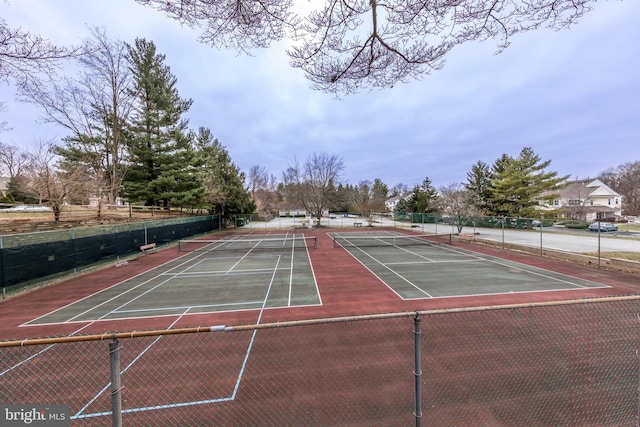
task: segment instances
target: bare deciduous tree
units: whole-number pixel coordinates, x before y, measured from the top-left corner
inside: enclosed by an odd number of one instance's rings
[[[11,81],[18,83],[37,80],[43,75],[51,76],[55,73],[60,60],[73,58],[85,53],[85,47],[57,47],[42,37],[22,30],[9,27],[4,19],[0,19],[0,79],[7,83]]]
[[[47,141],[39,144],[35,151],[31,153],[29,163],[25,170],[26,184],[29,193],[41,203],[50,206],[53,211],[55,221],[59,221],[62,208],[70,195],[87,194],[93,190],[91,180],[87,179],[86,171],[80,168],[67,172],[62,171],[56,167],[57,158],[53,141]]]
[[[467,221],[469,216],[473,216],[478,214],[473,201],[474,197],[473,192],[467,189],[460,183],[451,183],[440,188],[439,190],[441,201],[443,208],[443,213],[451,218],[451,223],[457,227],[458,233],[462,232],[463,227]]]
[[[265,214],[272,213],[276,208],[277,195],[276,192],[277,182],[276,178],[273,174],[269,174],[267,170],[264,166],[255,165],[250,168],[247,179],[250,193],[252,198],[256,204],[256,209],[258,213]]]
[[[268,181],[269,174],[264,166],[255,165],[250,168],[247,178],[248,180],[249,192],[253,195],[260,189],[265,189],[267,185]]]
[[[368,180],[364,180],[359,182],[359,183],[350,194],[352,199],[349,204],[353,210],[367,220],[369,226],[373,226],[375,219],[377,213],[381,211],[379,204],[374,191],[372,182]]]
[[[214,46],[233,47],[243,51],[256,47],[267,47],[270,41],[287,37],[301,40],[288,51],[293,66],[303,70],[315,89],[337,94],[346,94],[369,88],[383,88],[423,76],[442,67],[446,56],[455,46],[471,41],[497,39],[497,50],[501,51],[509,45],[511,36],[545,26],[555,29],[567,28],[590,10],[593,0],[458,0],[451,1],[355,0],[325,0],[321,8],[306,12],[304,4],[288,0],[246,0],[209,2],[185,0],[135,0],[141,4],[151,6],[192,27],[204,26],[201,40]]]
[[[125,171],[122,162],[126,149],[122,134],[123,127],[133,107],[131,72],[126,58],[126,45],[122,42],[109,39],[103,29],[92,29],[93,39],[86,43],[92,50],[79,60],[83,68],[81,76],[74,80],[66,78],[60,79],[59,83],[51,82],[48,87],[38,83],[27,83],[22,85],[21,93],[44,111],[46,121],[60,125],[72,134],[65,139],[65,147],[59,147],[58,152],[64,156],[66,164],[65,169],[72,170],[80,167],[92,171],[94,178],[103,189],[109,203],[115,203],[121,186]]]
[[[251,49],[268,47],[272,41],[277,41],[294,34],[302,21],[293,11],[293,0],[259,0],[221,1],[161,0],[136,0],[137,3],[150,6],[165,13],[170,17],[177,20],[181,23],[196,28],[204,25],[204,31],[199,40],[216,47],[237,49],[248,53]]]
[[[600,174],[600,179],[606,184],[623,196],[623,207],[626,215],[640,215],[640,160],[623,164],[614,168],[608,169]]]
[[[312,153],[302,166],[297,161],[283,172],[283,179],[286,195],[289,202],[297,204],[320,221],[323,211],[328,208],[332,196],[331,191],[337,183],[344,168],[343,160],[335,155]]]
[[[19,147],[15,145],[7,144],[0,142],[0,173],[7,172],[12,178],[21,174],[28,161],[28,154]]]

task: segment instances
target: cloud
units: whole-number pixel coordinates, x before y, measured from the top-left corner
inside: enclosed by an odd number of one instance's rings
[[[110,35],[131,43],[139,36],[154,41],[178,80],[180,95],[195,100],[187,116],[192,128],[207,126],[228,149],[234,162],[245,171],[257,163],[277,176],[296,158],[302,160],[315,151],[342,156],[346,165],[345,178],[352,183],[380,178],[390,186],[400,182],[413,186],[428,176],[436,186],[466,180],[466,173],[479,159],[490,164],[502,154],[517,155],[522,147],[529,146],[544,159],[552,159],[551,169],[575,176],[595,176],[598,172],[638,158],[640,83],[637,78],[640,56],[636,41],[640,39],[640,2],[593,2],[594,11],[584,16],[580,23],[565,31],[538,30],[514,37],[510,48],[495,56],[495,42],[471,43],[453,49],[443,69],[419,80],[387,89],[361,93],[338,100],[331,95],[312,91],[300,70],[291,68],[286,53],[287,42],[274,43],[270,49],[253,52],[253,57],[218,49],[196,42],[201,30],[185,28],[155,11],[128,0],[99,1],[67,0],[63,3],[40,0],[22,0],[0,8],[7,22],[40,33],[58,43],[70,45],[88,36],[87,25],[105,27]],[[35,108],[11,102],[13,89],[0,86],[2,99],[9,100],[10,110],[1,116],[15,129],[0,135],[4,140],[26,143],[40,135],[62,137],[62,130],[33,124],[39,113]]]

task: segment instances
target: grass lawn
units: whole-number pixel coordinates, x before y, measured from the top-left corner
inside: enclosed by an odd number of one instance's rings
[[[618,226],[620,231],[629,231],[640,232],[640,224],[632,223],[619,223],[617,224]]]
[[[623,259],[640,262],[640,252],[600,252],[600,256],[604,258],[616,258]],[[589,252],[584,255],[594,256],[598,256],[598,252]]]

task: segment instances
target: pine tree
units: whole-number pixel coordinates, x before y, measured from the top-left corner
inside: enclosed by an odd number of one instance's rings
[[[409,212],[422,213],[436,213],[439,209],[438,203],[439,199],[437,190],[432,184],[430,179],[426,177],[421,185],[416,185],[413,189],[411,195],[407,201],[406,207]]]
[[[143,201],[146,205],[163,206],[177,205],[182,206],[197,205],[204,194],[201,181],[196,171],[190,137],[187,130],[187,121],[181,117],[190,107],[193,101],[180,98],[176,87],[177,79],[172,74],[168,66],[164,64],[165,56],[157,53],[155,43],[137,38],[134,46],[128,45],[128,56],[134,80],[134,93],[137,99],[137,108],[129,124],[127,131],[130,144],[131,165],[124,182],[125,193],[132,201]]]
[[[212,135],[209,129],[201,127],[196,137],[196,149],[200,170],[200,174],[206,190],[204,200],[210,212],[220,214],[227,219],[234,215],[253,213],[256,207],[255,203],[251,198],[249,191],[244,186],[245,176],[232,161],[226,148],[216,139]]]
[[[481,161],[478,161],[467,174],[467,183],[463,185],[469,193],[471,199],[470,201],[475,211],[481,213],[486,213],[490,211],[490,209],[492,194],[490,189],[493,176],[491,168],[485,163]]]
[[[535,216],[535,206],[537,202],[536,198],[545,193],[551,198],[555,197],[552,192],[560,188],[570,176],[559,177],[557,172],[546,172],[545,169],[550,165],[551,160],[543,161],[528,147],[524,147],[517,158],[513,158],[503,155],[494,171],[495,176],[492,182],[491,191],[496,214],[514,217],[530,217]]]

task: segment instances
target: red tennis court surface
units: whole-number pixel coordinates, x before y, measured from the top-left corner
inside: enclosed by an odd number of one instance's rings
[[[12,342],[2,353],[2,400],[21,403],[63,403],[69,406],[72,425],[108,425],[112,413],[110,407],[109,355],[120,354],[123,425],[412,425],[416,372],[422,371],[424,422],[429,425],[628,425],[637,413],[637,297],[593,298],[638,292],[640,282],[638,277],[572,265],[547,259],[456,242],[436,250],[397,249],[398,257],[385,250],[335,247],[326,230],[306,233],[317,236],[317,247],[289,256],[255,256],[252,251],[233,259],[224,254],[221,264],[184,263],[174,247],[3,301],[0,328],[1,339],[96,334],[95,339],[59,338],[28,343]],[[176,279],[166,266],[181,267],[175,286],[185,291],[170,294],[174,307],[183,307],[207,275],[241,271],[238,284],[265,293],[251,275],[269,277],[269,290],[277,293],[290,286],[292,298],[258,298],[258,307],[192,314],[166,312],[167,295],[153,293],[164,281]],[[114,303],[108,314],[130,313],[117,298],[140,289],[145,282],[152,286],[124,303],[144,298],[145,316],[107,319],[102,315],[80,320],[77,314],[60,318],[73,320],[24,327],[30,321],[67,312],[88,313]],[[407,297],[397,285],[409,282],[423,293],[441,279],[453,297]],[[512,286],[524,286],[521,294],[484,286],[493,281],[490,265],[496,266],[498,280],[514,277]],[[458,284],[475,271],[485,294],[466,296]],[[529,280],[533,276],[572,286],[568,289],[543,290]],[[421,332],[413,320],[414,312],[457,307],[481,307],[476,310],[442,310],[425,313]],[[422,368],[416,368],[414,340],[421,336]],[[194,333],[173,334],[173,329],[205,325]],[[387,313],[367,320],[353,321],[352,315]],[[421,267],[438,280],[430,282],[414,270]],[[114,288],[118,292],[99,301],[92,298]],[[325,319],[298,323],[284,327],[284,320]],[[115,331],[122,332],[119,342],[106,343]],[[209,303],[206,291],[197,297],[203,307]],[[573,303],[560,305],[544,303],[570,299]],[[149,302],[159,299],[157,316]],[[296,277],[315,286],[298,286]],[[231,279],[223,279],[224,287],[236,286]],[[218,232],[214,237],[238,238]],[[185,285],[192,278],[196,285]]]
[[[367,266],[343,248],[335,247],[329,234],[332,230],[305,231],[304,236],[317,236],[317,248],[308,249],[310,267],[314,275],[321,304],[301,305],[260,309],[229,310],[210,313],[182,314],[161,314],[157,316],[135,317],[120,319],[22,326],[36,319],[88,298],[103,290],[155,269],[176,259],[178,255],[175,247],[169,247],[147,256],[141,256],[121,266],[111,266],[0,302],[0,339],[10,339],[133,330],[159,329],[207,325],[256,323],[260,315],[260,323],[352,315],[462,307],[470,307],[560,300],[634,293],[640,291],[640,277],[580,266],[545,258],[454,241],[450,248],[471,251],[479,256],[486,256],[568,277],[579,283],[585,282],[602,285],[603,287],[577,287],[570,289],[539,292],[528,290],[524,293],[494,292],[472,296],[457,294],[455,298],[422,298],[404,299]],[[233,236],[219,232],[213,239]],[[249,237],[264,236],[264,233],[257,233]],[[451,285],[455,284],[455,274],[453,274]],[[481,272],[477,280],[482,280]]]

